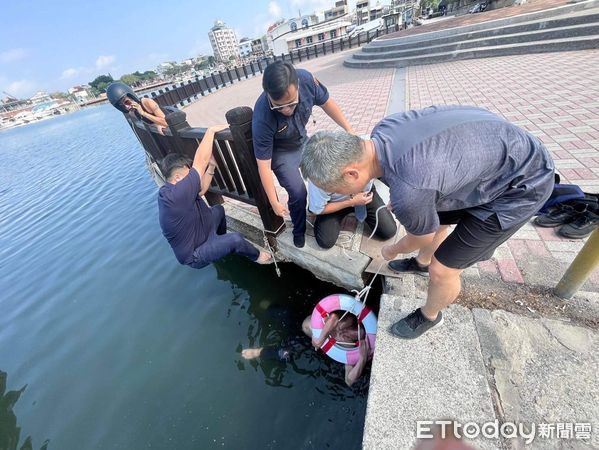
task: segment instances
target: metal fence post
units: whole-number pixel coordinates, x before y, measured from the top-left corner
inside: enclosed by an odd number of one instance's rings
[[[559,297],[566,299],[570,299],[579,289],[585,282],[591,274],[599,265],[599,229],[595,229],[589,238],[555,288],[555,294]]]
[[[246,187],[252,193],[261,217],[268,240],[271,246],[276,246],[276,235],[284,229],[284,220],[275,214],[264,190],[261,182],[253,149],[251,129],[253,112],[251,108],[247,107],[238,107],[228,111],[225,115],[227,121],[235,144],[236,151],[236,155],[239,159],[241,173],[243,174]]]

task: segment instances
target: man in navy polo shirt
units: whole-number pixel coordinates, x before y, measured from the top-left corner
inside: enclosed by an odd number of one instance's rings
[[[202,268],[231,253],[236,253],[262,264],[270,262],[270,254],[260,251],[246,240],[238,233],[227,233],[225,213],[221,204],[210,208],[201,197],[209,188],[216,165],[212,155],[214,134],[227,126],[209,128],[197,149],[192,163],[182,155],[173,153],[166,156],[161,164],[166,183],[160,188],[158,196],[159,220],[163,234],[171,246],[178,261],[193,268]]]
[[[349,133],[353,134],[353,130],[335,101],[330,98],[326,87],[309,72],[302,69],[296,70],[291,63],[277,61],[265,68],[262,84],[264,91],[257,100],[254,109],[252,127],[254,151],[262,183],[275,214],[282,217],[289,212],[293,223],[293,236],[295,247],[302,248],[305,243],[307,191],[299,170],[302,146],[306,138],[306,126],[314,105],[320,106],[336,123]],[[281,186],[287,190],[289,196],[288,209],[278,199],[271,170],[275,172]]]
[[[388,116],[376,125],[369,141],[340,132],[320,132],[311,137],[304,147],[301,167],[303,175],[321,187],[343,194],[357,194],[373,178],[380,178],[389,186],[392,210],[406,230],[406,235],[396,243],[383,247],[381,256],[390,261],[389,268],[397,272],[430,276],[426,303],[392,326],[391,331],[395,336],[407,339],[415,338],[442,322],[442,310],[456,299],[461,289],[460,275],[464,269],[478,262],[491,258],[496,248],[510,237],[540,210],[552,192],[554,184],[554,164],[547,149],[535,136],[484,109],[468,106],[435,106]],[[407,254],[418,250],[418,255],[412,258],[394,259],[398,254]],[[449,224],[457,224],[449,235]]]

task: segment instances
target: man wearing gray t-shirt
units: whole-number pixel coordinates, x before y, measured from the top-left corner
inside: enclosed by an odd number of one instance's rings
[[[401,338],[415,338],[442,321],[441,310],[456,299],[461,289],[460,275],[463,270],[479,261],[491,258],[495,249],[509,238],[541,208],[552,192],[554,181],[554,165],[548,151],[537,138],[489,111],[470,106],[433,106],[425,109],[390,115],[377,124],[367,141],[343,132],[320,132],[313,135],[305,145],[301,165],[302,175],[321,188],[343,194],[357,194],[373,178],[381,178],[390,188],[391,208],[408,233],[395,244],[385,246],[381,251],[386,260],[391,260],[398,255],[418,251],[418,257],[391,261],[388,267],[397,272],[408,272],[431,276],[426,304],[392,326],[391,332]],[[453,232],[448,236],[449,224],[457,224]]]

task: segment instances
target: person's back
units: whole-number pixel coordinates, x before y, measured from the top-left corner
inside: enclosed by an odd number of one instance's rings
[[[205,242],[210,232],[212,211],[198,194],[200,187],[200,177],[196,170],[192,168],[187,176],[175,184],[167,182],[160,188],[158,196],[159,220],[163,234],[171,246],[178,261],[182,264],[188,264],[192,261],[194,249]]]
[[[189,161],[185,156],[174,153],[167,155],[161,163],[161,170],[166,182],[160,189],[158,194],[159,220],[163,234],[169,243],[178,261],[193,268],[200,269],[232,253],[238,254],[261,264],[270,262],[270,255],[256,248],[236,232],[227,233],[226,217],[223,205],[208,206],[201,197],[208,191],[217,167],[212,155],[214,134],[225,127],[209,127],[195,153],[193,161]]]
[[[538,139],[490,112],[476,107],[458,106],[444,106],[392,115],[382,120],[373,130],[371,136],[384,167],[391,167],[392,173],[384,173],[383,178],[399,195],[394,196],[394,211],[409,211],[413,216],[414,208],[428,211],[431,218],[434,211],[448,211],[469,208],[472,214],[484,219],[495,212],[503,226],[514,225],[526,211],[534,212],[541,207],[546,196],[546,187],[551,188],[553,177],[553,164],[548,153]],[[400,221],[412,232],[419,234],[430,232],[434,227],[421,217],[418,223],[412,224],[410,218],[401,216]]]

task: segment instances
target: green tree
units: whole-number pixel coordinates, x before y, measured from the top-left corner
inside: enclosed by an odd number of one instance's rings
[[[208,60],[208,59],[205,60],[199,63],[195,64],[194,68],[196,69],[194,70],[203,70],[207,69],[211,66]]]
[[[142,80],[153,80],[157,78],[158,78],[158,74],[155,71],[149,70],[146,71],[140,74],[139,72],[135,72],[135,75],[139,75]]]
[[[172,64],[171,66],[165,69],[163,73],[168,76],[175,76],[187,70],[187,66],[176,64]]]
[[[140,82],[141,78],[134,73],[132,74],[126,74],[122,76],[121,76],[120,80],[124,83],[130,86],[134,86]]]
[[[114,81],[111,75],[100,75],[92,81],[88,83],[96,95],[106,92],[106,88],[110,83]]]

